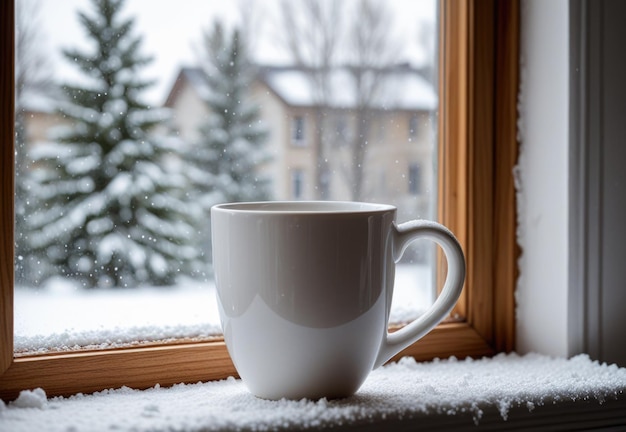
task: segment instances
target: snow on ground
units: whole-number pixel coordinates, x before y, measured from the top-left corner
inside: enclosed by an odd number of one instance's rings
[[[237,430],[241,431],[346,429],[385,430],[500,430],[512,428],[516,430],[588,430],[602,427],[606,430],[626,430],[626,369],[593,362],[584,354],[568,360],[533,354],[524,356],[501,354],[492,359],[470,360],[452,359],[423,363],[407,358],[373,371],[355,396],[338,400],[269,401],[256,398],[249,393],[241,381],[231,378],[221,381],[187,385],[181,384],[168,388],[156,387],[142,391],[125,388],[63,398],[47,398],[42,389],[24,390],[16,400],[5,405],[0,399],[0,430],[16,432],[42,430],[50,432],[65,431],[216,431]]]
[[[109,346],[119,346],[137,341],[150,341],[184,337],[205,337],[221,333],[213,285],[190,280],[176,288],[166,287],[148,287],[129,290],[99,290],[87,291],[74,288],[70,283],[57,279],[43,290],[34,290],[19,288],[15,289],[15,312],[14,347],[16,352],[33,352],[54,349],[70,349],[94,345]]]
[[[15,291],[15,317],[14,344],[16,353],[76,349],[82,347],[112,347],[133,344],[139,341],[155,341],[176,338],[204,338],[221,334],[214,283],[184,279],[177,287],[146,287],[130,290],[80,290],[66,280],[55,278],[44,289],[36,290],[17,287]],[[430,267],[425,265],[402,265],[397,266],[396,279],[396,290],[392,307],[391,322],[406,322],[420,315],[432,302],[432,280]]]

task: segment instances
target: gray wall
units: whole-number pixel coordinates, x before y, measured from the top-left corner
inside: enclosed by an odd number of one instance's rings
[[[626,366],[626,0],[571,0],[570,7],[570,191],[569,319],[568,328],[571,353],[588,352],[595,359]]]

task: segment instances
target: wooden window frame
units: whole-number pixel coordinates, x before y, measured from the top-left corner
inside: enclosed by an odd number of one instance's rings
[[[453,355],[479,357],[512,350],[514,346],[514,289],[516,278],[515,206],[512,171],[517,155],[516,128],[516,105],[518,82],[519,0],[441,0],[441,28],[439,136],[441,147],[439,162],[439,219],[455,232],[465,250],[468,267],[466,287],[454,312],[464,319],[442,323],[425,337],[395,357],[410,355],[421,361]],[[13,241],[14,101],[14,73],[12,61],[14,54],[14,3],[10,0],[0,4],[0,139],[0,397],[6,400],[15,398],[22,389],[42,387],[49,396],[91,392],[123,386],[137,388],[221,379],[236,373],[223,341],[193,343],[182,341],[176,343],[143,347],[85,351],[18,357],[13,355],[13,309],[14,245]]]

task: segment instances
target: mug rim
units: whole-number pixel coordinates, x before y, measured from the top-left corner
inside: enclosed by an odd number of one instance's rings
[[[294,201],[284,200],[282,201],[269,201],[235,202],[217,204],[211,207],[211,211],[223,211],[235,213],[280,214],[348,214],[371,213],[382,213],[396,210],[395,206],[389,204],[371,203],[352,201],[312,200]]]

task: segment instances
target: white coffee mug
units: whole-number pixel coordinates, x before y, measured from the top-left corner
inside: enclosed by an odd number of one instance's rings
[[[431,221],[413,221],[397,226],[395,222],[396,208],[389,205],[349,202],[313,201],[309,202],[269,202],[220,204],[211,209],[213,260],[221,322],[228,351],[243,382],[254,395],[267,399],[336,398],[348,396],[356,392],[371,371],[426,334],[450,313],[461,292],[465,275],[465,263],[462,249],[452,233],[442,225]],[[428,311],[399,331],[387,333],[396,264],[410,242],[419,238],[431,239],[442,247],[448,262],[448,272],[442,292]]]

